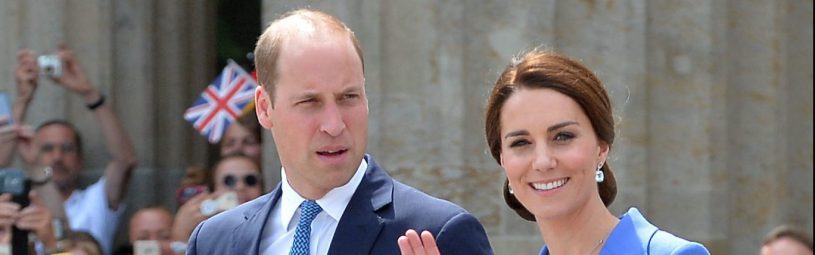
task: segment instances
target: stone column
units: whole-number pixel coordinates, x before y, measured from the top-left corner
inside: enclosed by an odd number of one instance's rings
[[[719,218],[725,215],[726,209],[719,205],[725,189],[719,189],[727,182],[720,178],[721,137],[727,134],[721,113],[725,106],[724,81],[721,66],[723,52],[721,34],[725,31],[721,25],[725,22],[714,1],[703,1],[696,4],[684,4],[673,1],[649,1],[647,8],[648,16],[647,39],[647,104],[648,128],[647,191],[646,204],[640,208],[652,223],[677,235],[718,247],[727,226]],[[712,253],[724,253],[713,248]]]

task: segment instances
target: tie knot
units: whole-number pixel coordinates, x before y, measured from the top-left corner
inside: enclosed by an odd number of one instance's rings
[[[316,216],[318,214],[322,211],[322,209],[315,201],[311,200],[306,200],[301,203],[300,207],[301,211],[301,218],[305,219],[306,221],[311,222]]]

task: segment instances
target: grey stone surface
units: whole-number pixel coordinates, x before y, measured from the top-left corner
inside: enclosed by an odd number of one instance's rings
[[[357,33],[365,54],[366,89],[370,102],[369,152],[395,177],[426,192],[461,204],[484,223],[497,254],[535,254],[543,242],[535,224],[521,220],[505,206],[499,193],[504,174],[488,153],[483,135],[483,108],[492,84],[512,56],[537,46],[557,50],[582,61],[602,79],[612,97],[618,130],[610,161],[618,180],[619,194],[611,209],[618,214],[635,205],[653,222],[675,234],[705,243],[714,254],[756,254],[762,235],[778,224],[791,223],[812,229],[813,180],[812,122],[813,55],[812,1],[646,1],[642,0],[596,1],[519,0],[387,1],[340,0],[308,2],[310,6],[337,15]],[[0,0],[0,65],[8,68],[0,73],[0,89],[14,94],[13,69],[17,48],[26,47],[49,53],[62,40],[75,49],[95,85],[106,92],[134,138],[141,163],[130,190],[131,211],[145,205],[163,204],[173,208],[171,193],[186,166],[206,163],[207,144],[180,116],[215,73],[213,48],[215,4],[211,1],[38,1]],[[82,178],[86,183],[99,175],[106,156],[99,132],[81,99],[43,80],[38,90],[27,121],[34,125],[57,116],[76,122],[86,135],[88,172]],[[271,184],[279,180],[279,165],[270,134],[264,136],[264,165],[266,178]],[[305,5],[299,1],[264,1],[261,11],[264,25],[286,11]]]

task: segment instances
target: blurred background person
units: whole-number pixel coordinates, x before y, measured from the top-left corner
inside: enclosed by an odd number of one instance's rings
[[[195,196],[185,203],[181,205],[176,214],[172,234],[172,240],[186,242],[193,230],[198,224],[221,210],[213,213],[207,212],[207,203],[218,200],[220,196],[228,193],[233,192],[237,204],[242,204],[258,197],[263,194],[263,187],[262,174],[259,166],[255,163],[254,159],[243,155],[233,155],[224,157],[214,165],[213,177],[209,187],[213,192],[203,192]]]
[[[160,207],[143,208],[134,213],[129,222],[129,241],[132,246],[137,241],[154,241],[158,242],[162,254],[167,255],[175,254],[171,248],[172,239],[171,234],[173,223],[173,216],[168,209]]]
[[[813,255],[813,242],[811,236],[802,230],[788,225],[782,225],[773,229],[765,238],[761,250],[761,255]]]
[[[261,164],[262,149],[261,144],[261,127],[253,110],[243,114],[235,121],[230,124],[218,146],[219,148],[219,156],[223,157],[237,154],[246,156],[254,160],[257,164]]]
[[[9,146],[16,146],[27,166],[47,166],[52,172],[52,177],[48,179],[55,184],[61,196],[70,229],[90,232],[101,244],[104,254],[110,254],[120,217],[124,212],[123,202],[131,174],[136,165],[135,149],[124,127],[105,97],[89,80],[73,52],[64,45],[61,45],[55,55],[61,63],[61,74],[50,77],[57,85],[83,98],[86,108],[93,113],[102,132],[110,158],[105,167],[104,175],[94,183],[81,190],[79,183],[79,177],[84,167],[83,143],[79,132],[71,122],[60,120],[49,120],[39,125],[35,130],[33,139],[14,139]],[[22,103],[19,107],[15,106],[15,113],[20,115],[19,122],[24,122],[26,111],[37,86],[39,69],[36,60],[36,53],[26,48],[18,52],[16,79]]]

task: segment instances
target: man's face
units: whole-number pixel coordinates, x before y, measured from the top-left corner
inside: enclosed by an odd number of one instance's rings
[[[171,230],[173,223],[173,216],[166,211],[161,209],[149,208],[151,209],[143,209],[134,214],[129,225],[129,241],[133,244],[137,241],[147,240],[158,241],[161,250],[161,254],[173,254],[170,248],[171,236]]]
[[[764,245],[761,249],[761,255],[811,255],[814,253],[809,248],[800,242],[794,239],[787,237],[783,237]]]
[[[367,145],[368,104],[364,88],[364,79],[361,61],[347,36],[322,34],[307,39],[297,35],[285,41],[278,60],[278,72],[279,76],[275,85],[273,98],[260,86],[256,91],[257,113],[262,126],[271,129],[289,184],[302,196],[308,199],[318,199],[333,188],[341,186],[348,182],[361,162]]]
[[[131,243],[140,240],[148,240],[167,241],[171,240],[171,229],[173,222],[172,215],[163,210],[150,208],[152,209],[144,209],[134,214],[130,222],[129,239]]]
[[[41,128],[36,134],[35,141],[35,147],[37,158],[37,164],[44,166],[50,166],[53,171],[53,179],[59,187],[68,187],[73,185],[78,176],[82,166],[82,162],[76,138],[76,134],[69,128],[63,125],[57,124],[53,124]]]
[[[220,153],[222,157],[225,156],[238,154],[253,158],[259,165],[262,154],[259,138],[248,129],[236,121],[229,125],[229,126],[224,134],[220,147]]]

